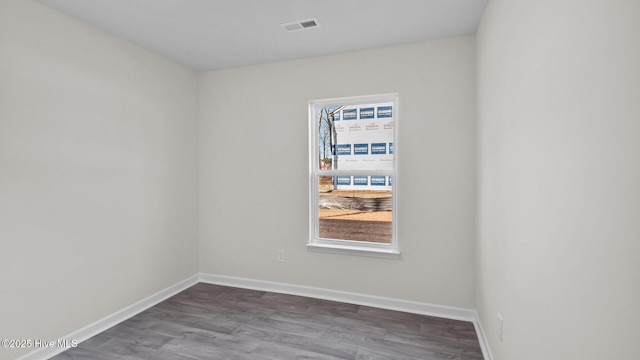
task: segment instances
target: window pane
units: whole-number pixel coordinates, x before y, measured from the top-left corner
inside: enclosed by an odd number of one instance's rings
[[[348,240],[365,242],[384,243],[390,244],[392,240],[392,181],[390,176],[355,175],[351,176],[318,176],[318,212],[319,238],[326,239]]]
[[[328,170],[334,169],[347,170],[393,170],[393,161],[394,111],[392,102],[381,102],[379,103],[344,106],[329,106],[316,108],[318,125],[318,149],[319,169]]]

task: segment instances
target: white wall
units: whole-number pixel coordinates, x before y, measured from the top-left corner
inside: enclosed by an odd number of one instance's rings
[[[303,285],[469,308],[473,307],[474,294],[475,186],[475,37],[453,39],[205,73],[200,77],[200,268],[202,272]],[[308,100],[385,93],[399,92],[399,163],[398,238],[403,255],[400,261],[310,252],[305,249],[308,238]],[[287,250],[287,263],[276,263],[276,251],[280,248]]]
[[[640,2],[633,0],[592,1],[576,0],[510,1],[491,0],[477,35],[478,56],[479,166],[479,224],[477,286],[477,306],[497,360],[560,359],[640,359],[640,211],[640,15]],[[494,333],[497,312],[504,317],[504,340],[500,343]]]
[[[56,339],[143,298],[197,272],[197,74],[29,0],[1,0],[0,6],[0,338]],[[0,348],[0,358],[14,358],[20,353]]]

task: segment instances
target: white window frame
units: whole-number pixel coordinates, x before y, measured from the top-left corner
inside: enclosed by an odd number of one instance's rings
[[[309,125],[309,199],[310,206],[309,213],[309,241],[307,245],[307,250],[332,253],[400,259],[400,252],[397,236],[397,192],[399,181],[398,176],[398,157],[400,146],[398,146],[398,122],[399,116],[398,93],[387,94],[315,100],[310,101],[308,109]],[[389,102],[393,103],[393,119],[394,123],[393,140],[393,170],[321,170],[319,165],[318,152],[318,109],[330,106],[346,106],[376,103]],[[320,239],[319,234],[318,176],[337,176],[339,175],[378,175],[391,176],[393,181],[392,192],[392,238],[391,243],[387,244],[349,240]]]

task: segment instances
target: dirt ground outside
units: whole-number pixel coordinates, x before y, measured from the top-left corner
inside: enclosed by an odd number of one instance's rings
[[[352,220],[334,219],[330,218],[328,219],[319,219],[319,238],[357,241],[379,243],[391,243],[392,237],[392,222],[376,221]]]
[[[392,211],[388,210],[378,211],[368,211],[361,209],[335,209],[319,208],[319,215],[320,219],[333,219],[350,220],[392,222]],[[326,197],[350,198],[373,199],[391,198],[393,194],[389,191],[359,190],[331,190],[322,192],[319,196]]]
[[[335,219],[350,220],[369,221],[373,221],[392,222],[392,211],[369,211],[347,210],[319,209],[319,219]]]
[[[331,177],[321,177],[319,191],[319,237],[329,239],[339,239],[357,241],[381,243],[391,243],[392,217],[391,203],[392,191],[383,190],[337,190],[332,188]]]
[[[391,191],[383,190],[384,191],[376,190],[329,190],[327,191],[321,191],[322,196],[350,197],[369,198],[388,198],[392,197]]]

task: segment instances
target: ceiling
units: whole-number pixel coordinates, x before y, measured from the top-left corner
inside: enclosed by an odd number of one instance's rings
[[[471,34],[475,33],[488,0],[36,0],[42,3],[194,69],[200,71],[242,66],[388,46]],[[280,24],[317,17],[320,26],[291,32],[286,32]]]

